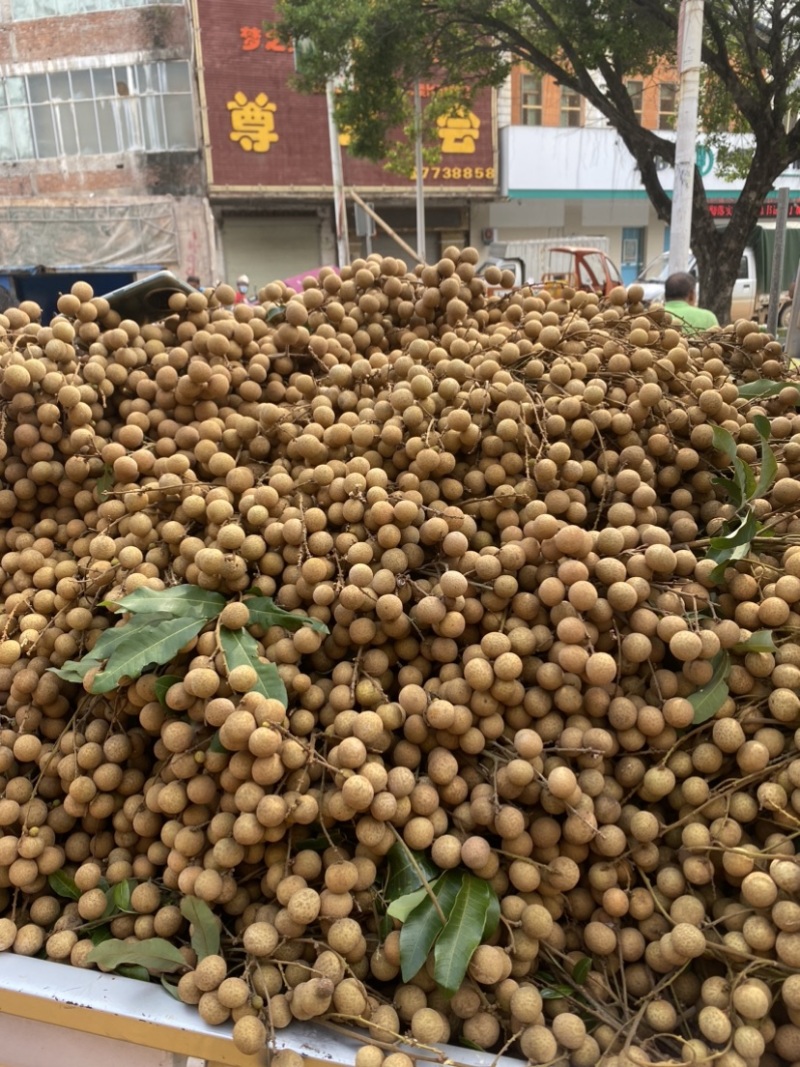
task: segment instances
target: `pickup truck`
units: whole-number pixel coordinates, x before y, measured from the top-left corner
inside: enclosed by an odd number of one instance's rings
[[[748,319],[764,324],[767,319],[772,261],[775,237],[775,223],[767,221],[759,223],[741,258],[732,294],[731,320]],[[781,280],[778,325],[783,327],[791,302],[788,296],[789,285],[794,281],[800,256],[800,224],[789,222],[786,228],[783,272]],[[643,303],[664,302],[664,281],[669,273],[668,262],[670,253],[664,252],[651,261],[636,280],[644,289]],[[689,272],[697,275],[696,258],[690,253]],[[697,301],[700,305],[702,301],[698,290]]]

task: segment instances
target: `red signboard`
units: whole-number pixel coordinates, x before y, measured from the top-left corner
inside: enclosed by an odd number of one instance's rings
[[[715,218],[722,219],[731,219],[736,201],[733,199],[727,200],[708,200],[709,213]],[[760,207],[759,218],[764,219],[776,219],[778,214],[778,203],[775,199],[763,201]],[[800,198],[798,199],[790,199],[788,207],[788,219],[800,219]]]
[[[288,87],[295,70],[293,53],[264,31],[264,24],[276,17],[271,0],[196,0],[201,52],[200,63],[208,137],[209,183],[213,191],[269,190],[298,193],[330,190],[332,185],[327,107],[325,95],[299,94]],[[423,171],[426,190],[444,193],[475,192],[491,193],[497,188],[495,127],[491,91],[481,92],[472,109],[439,122],[441,160]],[[379,165],[349,156],[345,136],[341,138],[344,181],[362,191],[413,192],[415,179],[396,175]]]

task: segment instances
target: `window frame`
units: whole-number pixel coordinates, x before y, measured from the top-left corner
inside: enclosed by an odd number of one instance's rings
[[[638,120],[640,125],[643,123],[643,114],[644,82],[640,79],[627,79],[625,83],[626,90],[631,101],[634,113]],[[633,87],[639,87],[634,89]]]
[[[522,126],[543,126],[543,77],[532,72],[523,72],[520,77],[520,120]],[[538,103],[530,104],[526,102],[528,97],[535,94],[538,89]],[[526,82],[535,83],[535,88],[526,88]],[[530,121],[531,117],[535,121]]]
[[[79,68],[14,76],[22,85],[24,100],[9,104],[8,84],[12,79],[0,79],[0,116],[12,132],[11,144],[2,156],[4,161],[39,160],[136,152],[195,151],[198,147],[198,134],[196,126],[194,85],[189,60],[156,60],[145,63],[118,63],[105,67]],[[186,89],[169,89],[169,66],[177,63],[187,68],[177,83],[186,85]],[[184,123],[175,122],[175,101],[186,100]],[[20,97],[19,86],[15,86],[15,96]],[[170,121],[166,120],[169,100]],[[87,83],[92,95],[86,96]]]
[[[564,128],[577,128],[583,126],[584,98],[580,93],[563,85],[560,88],[559,112],[560,126]],[[569,102],[570,98],[577,101],[577,105]],[[578,121],[573,122],[564,120],[574,118]]]
[[[658,130],[670,129],[674,129],[677,118],[678,102],[678,85],[674,82],[659,82],[658,111]],[[667,111],[663,106],[664,102],[663,98],[665,89],[671,91],[673,108]]]

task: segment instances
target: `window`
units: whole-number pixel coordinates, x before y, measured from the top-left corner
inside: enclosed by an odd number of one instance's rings
[[[521,125],[536,126],[542,125],[542,80],[540,76],[529,74],[522,74],[520,86],[521,100]]]
[[[659,86],[659,129],[673,129],[675,126],[677,107],[677,86],[673,83],[661,83]]]
[[[643,82],[640,80],[627,80],[626,85],[627,91],[631,101],[634,112],[641,125],[643,112],[642,108],[643,94]]]
[[[191,149],[196,147],[191,77],[188,62],[176,61],[88,70],[56,72],[0,79],[0,161],[138,151],[146,152]]]
[[[180,4],[184,0],[12,0],[12,20],[23,21],[62,16],[70,16],[100,11],[110,11],[126,8],[144,7],[159,3]]]
[[[563,127],[576,127],[581,126],[582,99],[580,94],[562,86],[561,90],[560,113],[560,125]]]

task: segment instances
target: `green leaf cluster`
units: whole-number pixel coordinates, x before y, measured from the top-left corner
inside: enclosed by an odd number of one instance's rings
[[[401,922],[399,950],[403,982],[409,982],[424,965],[432,949],[434,954],[434,979],[444,994],[453,995],[461,985],[474,952],[481,943],[495,932],[500,918],[500,905],[496,894],[488,882],[462,870],[439,871],[424,854],[411,852],[398,844],[389,852],[390,876],[386,895],[391,901],[386,913]]]
[[[764,497],[774,482],[778,467],[776,456],[769,444],[770,428],[768,420],[762,415],[755,415],[752,421],[761,438],[761,462],[757,478],[749,465],[738,456],[736,443],[730,432],[719,426],[713,426],[713,445],[728,458],[731,471],[730,477],[720,475],[714,482],[725,490],[728,500],[735,508],[735,514],[723,524],[721,531],[711,539],[706,558],[712,560],[716,565],[710,576],[714,584],[722,582],[727,566],[748,556],[751,551],[752,541],[764,529],[751,506],[753,502]]]
[[[124,680],[135,680],[147,667],[169,665],[183,648],[220,614],[227,601],[222,594],[184,583],[160,591],[141,587],[117,602],[103,601],[102,606],[126,617],[124,621],[102,632],[93,649],[79,660],[68,661],[53,672],[62,679],[81,685],[91,669],[97,671],[91,682],[91,692],[98,694],[114,691]],[[243,664],[252,666],[258,677],[257,691],[287,704],[286,690],[275,665],[261,660],[257,640],[246,630],[235,630],[219,627],[219,638],[228,671]],[[291,631],[307,624],[317,632],[328,633],[328,628],[321,621],[284,610],[269,597],[256,595],[246,598],[251,624],[266,630],[276,625]],[[169,687],[181,680],[178,675],[160,676],[155,685],[157,699],[164,705]]]

